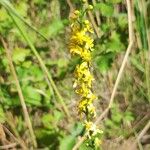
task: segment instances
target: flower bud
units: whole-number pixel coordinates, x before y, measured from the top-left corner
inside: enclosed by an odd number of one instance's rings
[[[80,13],[80,11],[76,10],[74,12],[75,15],[79,15]]]
[[[91,6],[90,4],[88,7],[88,10],[92,10],[93,8],[92,4]]]
[[[82,0],[83,3],[87,2],[87,0]]]

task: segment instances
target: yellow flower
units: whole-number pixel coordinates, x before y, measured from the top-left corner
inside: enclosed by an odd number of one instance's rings
[[[102,143],[102,142],[97,136],[94,141],[94,143],[95,147],[99,147]]]
[[[80,13],[80,11],[78,10],[76,10],[75,9],[74,14],[79,15]]]
[[[83,50],[82,49],[81,47],[72,43],[69,45],[70,53],[72,54],[76,54],[81,55]]]
[[[96,114],[94,105],[92,103],[88,105],[87,104],[87,109],[89,114],[94,117],[96,117]]]
[[[89,21],[87,20],[84,21],[85,26],[85,30],[91,33],[94,33],[93,29],[92,29]]]
[[[75,77],[77,78],[77,82],[78,80],[81,84],[81,81],[86,84],[87,84],[87,86],[91,88],[92,81],[94,80],[93,76],[92,76],[88,67],[88,66],[87,62],[83,62],[83,63],[77,66],[75,72]],[[84,85],[83,86],[84,88]]]
[[[75,75],[78,79],[82,79],[83,78],[83,74],[84,76],[86,72],[87,74],[88,64],[87,62],[82,62],[79,66],[78,64],[75,71]]]
[[[85,85],[87,84],[82,83],[82,85],[78,87],[79,88],[75,91],[78,95],[79,94],[83,97],[87,97],[87,95],[91,92],[90,89]]]
[[[103,131],[98,129],[97,127],[93,122],[89,121],[90,122],[86,121],[85,122],[85,127],[88,133],[87,137],[88,136],[90,138],[93,136],[97,135],[98,133],[101,134],[103,133]]]
[[[87,95],[87,98],[91,100],[93,103],[93,99],[94,100],[98,98],[91,92],[88,92],[90,93]]]
[[[88,36],[86,36],[85,39],[85,48],[91,50],[93,48],[94,44],[93,43],[93,39]]]
[[[83,44],[85,40],[85,33],[87,33],[83,30],[79,31],[77,31],[77,32],[73,34],[70,40],[70,43],[78,44],[79,45],[83,45]]]
[[[71,17],[71,35],[69,43],[69,49],[71,54],[73,55],[77,55],[81,58],[81,62],[78,66],[77,64],[74,74],[75,74],[75,80],[73,86],[75,88],[75,92],[80,96],[80,100],[78,106],[78,110],[80,114],[84,114],[88,121],[85,121],[84,125],[85,125],[86,130],[88,133],[88,137],[90,138],[102,132],[101,130],[97,129],[97,127],[92,121],[92,120],[96,115],[95,106],[94,108],[93,101],[97,98],[92,92],[92,81],[94,80],[93,76],[90,71],[91,61],[92,56],[91,55],[91,51],[93,51],[93,47],[94,47],[93,41],[94,41],[90,35],[93,31],[93,30],[89,21],[87,20],[82,20],[80,16],[82,15],[80,11],[77,10],[76,9]],[[85,11],[87,11],[93,9],[93,5],[89,5],[87,9],[87,6]],[[97,145],[99,141],[97,140],[99,139],[95,139],[95,145]],[[84,3],[87,0],[83,0]]]
[[[86,110],[88,103],[88,99],[81,99],[79,103],[79,113],[86,112]]]
[[[91,60],[91,53],[89,52],[90,51],[86,49],[85,48],[81,54],[81,58],[85,61],[90,62]]]

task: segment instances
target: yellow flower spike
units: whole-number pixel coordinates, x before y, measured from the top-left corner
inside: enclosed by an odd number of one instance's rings
[[[92,57],[91,53],[93,50],[94,45],[94,41],[92,37],[91,36],[92,33],[94,33],[91,25],[89,21],[87,20],[82,20],[83,18],[79,16],[82,16],[81,12],[77,10],[75,10],[73,14],[74,14],[74,16],[71,23],[71,35],[69,43],[69,49],[71,54],[79,56],[81,58],[80,62],[76,67],[74,72],[75,80],[73,86],[73,87],[80,98],[80,100],[78,104],[78,110],[79,114],[86,118],[89,121],[85,121],[84,125],[86,130],[88,133],[88,137],[90,138],[95,136],[99,133],[102,133],[102,131],[98,129],[96,125],[92,122],[93,119],[96,115],[95,107],[94,107],[93,103],[97,98],[92,92],[92,83],[94,79],[92,74],[91,73],[91,61]],[[88,10],[94,9],[92,5],[89,5],[87,9]],[[95,139],[95,145],[97,145],[99,141],[97,140],[99,139]],[[88,0],[83,0],[81,1],[85,2]],[[85,13],[87,12],[85,9]]]

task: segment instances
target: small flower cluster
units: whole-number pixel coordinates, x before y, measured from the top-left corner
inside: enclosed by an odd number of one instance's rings
[[[92,82],[94,79],[90,71],[91,57],[91,52],[93,49],[94,44],[93,43],[93,39],[88,35],[91,33],[93,33],[93,31],[88,20],[81,20],[80,17],[80,12],[77,10],[73,13],[77,16],[73,18],[71,26],[72,32],[69,44],[69,49],[71,54],[80,56],[80,57],[82,60],[80,64],[76,66],[75,73],[75,79],[74,86],[76,93],[80,95],[81,99],[79,103],[79,112],[81,113],[85,113],[86,117],[88,118],[95,117],[96,115],[95,108],[93,105],[93,101],[94,99],[95,101],[96,97],[92,92],[91,90],[92,86]]]
[[[75,73],[75,79],[73,87],[75,88],[75,92],[80,96],[79,104],[78,107],[80,115],[84,114],[86,118],[84,125],[86,130],[87,132],[88,130],[88,137],[90,138],[98,133],[102,133],[101,132],[92,121],[92,120],[96,115],[95,106],[94,108],[93,102],[97,97],[93,94],[92,89],[92,83],[94,80],[94,78],[90,71],[91,65],[91,53],[93,50],[94,45],[93,42],[94,41],[90,35],[93,33],[91,26],[89,21],[83,18],[83,14],[79,11],[75,10],[73,16],[72,14],[71,23],[71,37],[69,43],[69,49],[71,54],[79,56],[81,59],[81,63],[76,66]],[[88,8],[92,8],[91,4]]]

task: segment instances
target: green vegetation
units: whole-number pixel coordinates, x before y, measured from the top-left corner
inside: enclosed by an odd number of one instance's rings
[[[77,56],[71,57],[68,49],[70,34],[70,21],[69,19],[73,12],[72,8],[77,9],[81,8],[82,0],[40,0],[0,0],[0,149],[8,149],[7,147],[19,149],[68,150],[75,150],[75,148],[85,133],[83,121],[78,113],[77,107],[79,102],[79,98],[74,92],[73,87],[75,66],[81,61]],[[132,146],[142,150],[146,150],[150,149],[150,124],[150,61],[149,57],[150,53],[150,4],[149,0],[88,0],[87,3],[93,5],[93,10],[87,12],[87,18],[93,26],[94,51],[92,53],[92,73],[95,79],[93,83],[93,92],[97,95],[98,99],[93,102],[97,113],[95,120],[99,128],[103,133],[100,138],[101,140],[100,149],[105,150],[130,150]],[[128,47],[131,42],[131,47],[130,52],[125,61],[125,65],[113,99],[112,96],[118,73],[122,65]],[[79,150],[93,150],[93,143],[88,139],[81,142],[79,146]],[[99,119],[108,107],[110,105],[108,112],[100,119]],[[145,132],[145,126],[149,128]],[[131,12],[127,11],[131,8]],[[110,106],[111,97],[112,101]]]

